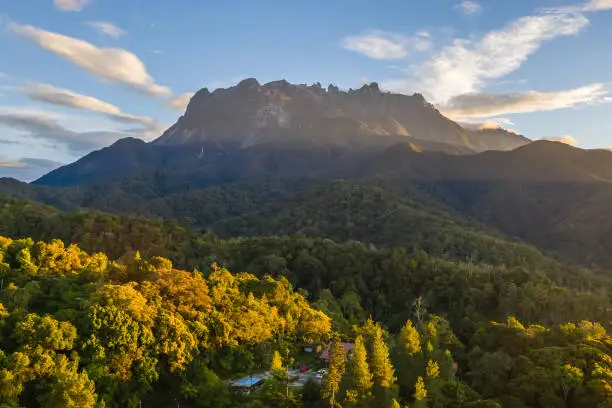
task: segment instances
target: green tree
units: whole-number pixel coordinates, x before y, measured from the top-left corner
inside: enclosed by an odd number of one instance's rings
[[[57,365],[50,387],[49,393],[40,397],[41,406],[47,408],[92,408],[96,406],[97,398],[93,381],[91,381],[85,371],[77,372],[77,363],[71,363],[62,355],[60,361]]]
[[[383,338],[383,331],[379,324],[377,325],[373,335],[371,347],[371,352],[369,360],[375,386],[382,388],[391,388],[396,381],[395,372],[390,359],[389,349]]]
[[[345,358],[346,358],[343,346],[338,339],[335,339],[331,342],[329,356],[329,364],[327,373],[324,378],[321,390],[322,392],[322,397],[329,402],[330,407],[334,408],[338,405],[337,402],[338,394],[340,383],[345,371]]]
[[[270,370],[274,372],[280,372],[284,371],[282,360],[281,356],[279,352],[275,350],[273,354],[272,359],[270,365]]]
[[[428,393],[426,388],[425,383],[422,377],[418,377],[415,386],[415,390],[413,396],[415,402],[415,406],[422,407],[426,406],[426,402]]]
[[[357,404],[371,396],[371,391],[373,384],[373,377],[368,364],[367,357],[367,353],[363,337],[360,334],[355,340],[355,344],[351,358],[348,363],[347,374],[347,384],[345,401],[352,404]]]
[[[412,321],[408,320],[401,330],[400,335],[400,343],[406,353],[411,356],[416,354],[421,351],[421,341],[419,333],[413,325]]]
[[[427,377],[432,378],[437,378],[439,375],[440,371],[439,364],[436,362],[430,359],[427,364],[426,371],[426,373]]]

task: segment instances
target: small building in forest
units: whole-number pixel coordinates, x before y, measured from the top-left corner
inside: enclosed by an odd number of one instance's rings
[[[303,351],[307,353],[320,352],[322,348],[321,345],[314,343],[307,343],[303,345]]]
[[[341,344],[344,350],[347,360],[351,357],[354,347],[354,343],[348,343],[343,342],[339,343]],[[329,359],[331,347],[331,341],[327,346],[325,350],[322,352],[320,357],[326,367],[329,363]]]

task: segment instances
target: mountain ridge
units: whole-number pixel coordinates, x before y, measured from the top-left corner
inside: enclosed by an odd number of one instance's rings
[[[262,85],[254,78],[248,78],[229,88],[221,88],[211,92],[206,87],[195,93],[180,119],[152,143],[162,145],[183,145],[214,141],[221,143],[234,143],[244,147],[281,139],[297,139],[326,140],[330,143],[344,145],[357,135],[366,135],[376,138],[395,136],[410,136],[418,140],[455,145],[477,152],[492,149],[507,150],[527,143],[529,139],[501,129],[496,132],[470,131],[444,116],[420,94],[406,95],[381,91],[377,83],[367,84],[356,90],[344,91],[333,85],[323,88],[320,83],[295,85],[283,80],[270,82]]]

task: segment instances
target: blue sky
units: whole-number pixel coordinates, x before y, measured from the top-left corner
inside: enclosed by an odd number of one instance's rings
[[[543,0],[486,1],[438,0],[233,1],[167,0],[11,0],[0,4],[0,175],[30,180],[63,163],[71,162],[89,151],[105,146],[122,137],[133,136],[153,140],[180,115],[191,93],[203,87],[227,87],[246,77],[256,77],[261,83],[283,78],[295,83],[333,83],[343,88],[356,88],[369,81],[377,81],[383,89],[406,93],[421,92],[449,117],[476,127],[501,125],[534,139],[551,138],[587,148],[612,147],[612,14],[612,0],[586,0],[582,2]]]

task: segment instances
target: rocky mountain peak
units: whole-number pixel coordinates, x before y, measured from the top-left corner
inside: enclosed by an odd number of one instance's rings
[[[473,140],[476,136],[440,114],[421,94],[406,95],[383,92],[377,83],[364,84],[360,89],[344,91],[331,83],[326,89],[320,84],[292,84],[283,79],[262,84],[254,78],[247,78],[232,87],[211,92],[205,88],[197,92],[191,100],[184,115],[158,139],[152,143],[162,145],[196,145],[210,142],[246,146],[282,140],[312,141],[336,144],[349,144],[358,138],[362,140],[369,138],[372,143],[383,142],[390,137],[405,137],[426,142],[445,143],[476,151],[486,150],[489,142],[485,140]],[[491,146],[504,149],[517,147],[525,142],[524,138],[504,135]],[[486,135],[489,141],[494,136]]]
[[[258,90],[261,86],[257,79],[253,78],[248,78],[241,81],[235,86],[236,90]]]

